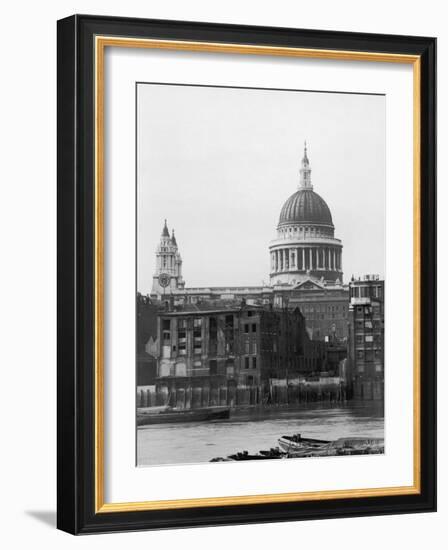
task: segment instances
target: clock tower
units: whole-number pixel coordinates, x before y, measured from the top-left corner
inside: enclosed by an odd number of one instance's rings
[[[185,284],[182,277],[182,259],[178,250],[177,243],[173,229],[170,236],[166,220],[162,232],[160,242],[156,251],[156,269],[154,274],[151,294],[159,297],[171,293],[171,291],[183,289]]]

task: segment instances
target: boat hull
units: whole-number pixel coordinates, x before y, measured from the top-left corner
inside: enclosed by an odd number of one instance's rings
[[[305,438],[294,436],[283,436],[277,441],[282,452],[286,453],[291,457],[326,456],[368,454],[379,454],[384,453],[384,438],[353,437],[343,438],[333,441],[328,441]]]
[[[228,419],[230,415],[230,408],[205,408],[203,409],[173,410],[169,410],[153,413],[137,412],[137,426],[171,423],[196,422],[200,422],[222,420]]]
[[[301,452],[310,450],[315,449],[320,449],[328,445],[331,441],[306,438],[296,438],[296,436],[283,436],[278,440],[278,444],[281,450],[286,453],[297,452]]]

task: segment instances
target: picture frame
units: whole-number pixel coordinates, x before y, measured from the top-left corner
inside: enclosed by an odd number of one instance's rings
[[[59,529],[74,534],[347,517],[436,511],[436,83],[436,42],[435,38],[247,26],[78,15],[58,21],[58,371],[58,419],[57,524]],[[104,278],[107,274],[104,253],[108,237],[105,224],[108,189],[104,163],[107,116],[105,101],[106,71],[105,52],[108,48],[187,52],[191,55],[211,54],[232,56],[245,55],[255,60],[267,55],[274,61],[289,58],[335,61],[339,63],[366,62],[412,66],[413,77],[413,365],[407,365],[413,372],[412,436],[413,440],[413,484],[401,486],[277,493],[200,498],[152,500],[149,495],[144,501],[110,502],[105,498],[105,365],[104,344],[105,302]]]

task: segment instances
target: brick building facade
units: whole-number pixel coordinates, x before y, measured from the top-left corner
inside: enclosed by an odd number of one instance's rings
[[[158,312],[158,349],[156,391],[159,404],[166,403],[183,408],[216,405],[258,404],[267,398],[271,379],[286,379],[319,373],[325,367],[325,347],[323,343],[310,340],[305,327],[305,319],[298,309],[291,311],[244,304],[221,304],[217,306],[210,303],[187,307],[178,307],[172,311]]]
[[[349,336],[349,355],[354,398],[368,400],[382,400],[384,396],[384,281],[377,276],[365,276],[364,278],[350,281]]]

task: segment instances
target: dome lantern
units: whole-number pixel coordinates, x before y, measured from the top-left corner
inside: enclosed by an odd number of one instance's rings
[[[307,156],[307,146],[305,140],[304,145],[304,155],[302,159],[301,167],[300,172],[300,178],[299,189],[313,189],[311,182],[311,170],[308,157]]]

